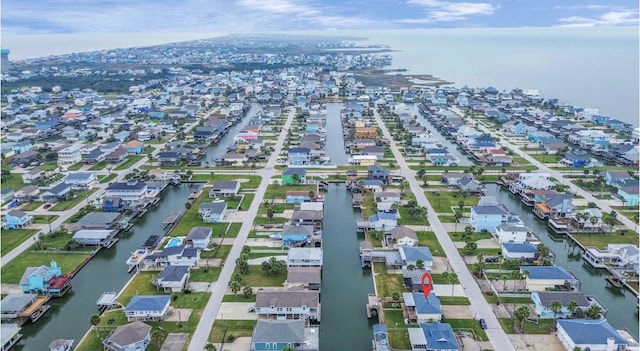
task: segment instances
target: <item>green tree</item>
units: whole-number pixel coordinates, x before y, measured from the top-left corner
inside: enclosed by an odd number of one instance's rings
[[[232,281],[230,284],[231,290],[236,296],[239,291],[240,291],[241,287],[241,286],[240,282],[236,281]]]
[[[557,320],[557,314],[561,311],[562,307],[562,306],[561,302],[557,300],[552,300],[554,301],[551,301],[549,306],[550,310],[554,313],[554,321]]]
[[[549,247],[542,243],[540,243],[537,245],[537,249],[539,254],[539,259],[541,262],[548,258],[550,255],[550,251]]]
[[[459,284],[457,273],[453,272],[445,272],[442,274],[445,279],[447,283],[451,285],[451,301],[453,301],[455,284]]]
[[[95,327],[100,323],[101,319],[100,315],[96,314],[94,314],[90,316],[90,324],[92,325],[92,329],[96,332],[96,335],[98,335],[98,332],[96,328]]]
[[[271,273],[271,265],[269,261],[263,261],[261,264],[261,269],[265,275],[270,275]]]
[[[270,223],[274,215],[274,212],[272,208],[268,208],[267,211],[267,217],[269,221]]]
[[[238,272],[234,274],[233,279],[235,281],[242,282],[243,277],[241,273]]]
[[[416,263],[415,265],[417,269],[424,269],[425,265],[423,260],[422,259],[418,259],[417,261],[416,259]]]
[[[576,315],[578,309],[578,305],[577,301],[573,300],[572,300],[568,302],[567,307],[571,314],[571,316],[575,316],[575,313]]]
[[[206,350],[204,351],[217,351],[217,347],[213,344],[211,343],[207,343],[207,344],[204,349]]]
[[[587,317],[591,319],[600,319],[601,315],[601,309],[599,305],[593,304],[591,305],[590,305],[586,312]]]
[[[515,310],[514,315],[515,320],[517,321],[520,328],[520,332],[524,334],[524,320],[529,317],[530,313],[529,307],[527,306],[520,306],[519,308]]]
[[[252,287],[248,286],[245,286],[243,289],[243,296],[246,298],[248,298],[252,296],[253,295],[253,291]]]

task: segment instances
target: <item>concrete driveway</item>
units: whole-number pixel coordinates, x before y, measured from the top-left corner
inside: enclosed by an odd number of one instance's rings
[[[160,350],[161,351],[181,351],[186,343],[188,339],[189,335],[188,333],[171,333],[167,335],[167,336]]]

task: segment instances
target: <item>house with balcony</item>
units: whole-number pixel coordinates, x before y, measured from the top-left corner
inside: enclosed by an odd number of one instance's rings
[[[291,220],[291,224],[296,225],[310,225],[314,227],[314,229],[318,230],[322,228],[323,214],[323,210],[294,210]]]
[[[204,223],[214,223],[221,222],[223,219],[227,209],[227,204],[223,201],[215,201],[213,202],[206,202],[202,203],[198,209],[198,215],[203,219]]]
[[[33,220],[33,217],[24,211],[14,209],[9,211],[8,211],[5,217],[6,225],[6,229],[22,229],[32,224]]]
[[[113,241],[115,234],[114,230],[95,229],[97,230],[79,230],[73,234],[73,240],[80,245],[85,246],[109,246]]]
[[[208,227],[192,227],[185,240],[187,245],[189,245],[192,247],[203,249],[208,247],[213,233],[212,228]]]
[[[119,326],[108,336],[102,340],[103,347],[107,351],[145,351],[151,342],[151,333],[152,327],[140,321],[135,321],[131,323]]]
[[[38,168],[34,168],[26,172],[21,174],[21,176],[23,183],[28,184],[34,183],[37,182],[45,177],[45,172],[42,170]]]
[[[604,250],[591,246],[587,246],[582,257],[584,261],[596,268],[615,268],[632,272],[640,273],[639,265],[640,258],[638,246],[626,244],[608,244]]]
[[[575,291],[580,291],[580,281],[572,274],[562,267],[556,266],[524,266],[524,265],[520,267],[520,272],[526,275],[526,290],[531,291],[564,290]]]
[[[67,167],[75,164],[82,161],[81,148],[77,145],[70,145],[58,151],[58,156],[57,165],[63,167]]]
[[[319,328],[311,326],[306,328],[305,321],[301,319],[285,320],[260,319],[257,322],[252,335],[250,351],[283,350],[288,347],[293,351],[307,350],[314,351],[319,351]]]
[[[303,246],[307,244],[314,235],[314,230],[313,226],[305,225],[285,225],[283,228],[281,233],[283,246],[293,247],[296,246]]]
[[[46,304],[50,297],[40,296],[36,294],[28,293],[12,293],[5,296],[0,303],[0,317],[2,321],[2,332],[4,334],[7,321],[8,322],[20,326],[29,321],[33,323],[40,319],[48,310],[50,306]],[[4,344],[4,335],[3,336],[3,346]],[[5,351],[9,349],[1,349]]]
[[[508,211],[504,205],[485,205],[481,206],[472,206],[469,224],[473,227],[475,231],[479,231],[486,230],[492,233],[494,233],[499,225],[509,222],[513,215]]]
[[[301,203],[311,201],[311,198],[308,191],[287,191],[286,194],[286,198],[285,202],[289,204]]]
[[[529,237],[530,237],[531,229],[519,223],[503,223],[496,227],[496,230],[494,234],[499,243],[523,243],[527,242]]]
[[[259,290],[256,294],[256,299],[254,311],[258,319],[266,319],[287,320],[296,319],[303,320],[320,321],[321,317],[321,313],[320,296],[318,291],[310,290],[269,291]]]
[[[439,322],[442,317],[442,310],[440,301],[435,292],[431,291],[427,297],[421,292],[405,292],[402,294],[404,303],[403,308],[405,313],[408,317],[407,319],[412,323],[420,323]]]
[[[209,197],[232,197],[237,196],[240,189],[240,183],[237,181],[216,181],[212,186],[209,192]]]
[[[638,206],[639,202],[640,194],[640,187],[637,185],[633,185],[631,186],[623,186],[619,187],[616,194],[622,201],[624,206]]]
[[[369,228],[382,231],[388,233],[393,229],[398,226],[397,220],[398,220],[396,213],[392,212],[387,212],[379,211],[375,214],[368,217],[368,224]]]
[[[120,198],[124,205],[128,208],[134,209],[140,206],[144,206],[147,200],[147,194],[148,192],[147,183],[133,180],[134,181],[122,182],[112,182],[105,190],[105,197],[114,198]]]
[[[390,171],[377,164],[373,164],[368,167],[367,172],[367,179],[372,180],[379,180],[383,182],[385,184],[389,184],[390,178]]]
[[[291,247],[288,251],[286,260],[288,268],[293,267],[322,267],[323,263],[323,253],[321,248],[299,247]]]
[[[26,267],[19,284],[24,293],[34,293],[59,297],[64,295],[67,291],[71,289],[71,276],[66,274],[62,274],[62,270],[57,264],[55,260],[52,260],[49,267],[42,265],[38,267]]]
[[[302,184],[306,183],[306,170],[299,168],[288,168],[282,171],[281,180],[281,185],[295,185]]]
[[[70,184],[63,182],[52,187],[41,195],[41,198],[43,201],[53,203],[63,201],[68,199],[71,194],[72,188]]]
[[[171,295],[135,295],[124,309],[125,315],[128,321],[164,321],[165,318],[170,307]]]
[[[586,151],[581,150],[577,149],[573,149],[566,152],[563,158],[560,163],[569,167],[580,168],[587,167],[591,165],[591,160],[589,156]]]
[[[582,311],[576,314],[585,314],[587,309],[594,304],[600,306],[602,314],[606,314],[607,309],[594,297],[588,297],[580,292],[553,291],[536,291],[531,293],[531,300],[533,301],[535,314],[540,318],[544,319],[559,318],[572,318],[572,312],[568,309],[569,302],[574,301],[577,303],[577,308]],[[561,308],[559,312],[555,313],[551,310],[551,301],[557,301],[561,303]]]
[[[301,147],[291,148],[288,151],[288,164],[292,166],[298,166],[309,165],[311,161],[311,151],[309,148]]]
[[[122,147],[120,147],[115,150],[105,155],[105,161],[112,164],[116,164],[121,162],[125,160],[126,159],[128,154],[126,149]]]
[[[412,351],[460,351],[462,350],[452,329],[450,324],[446,323],[434,322],[436,323],[420,323],[418,328],[408,328],[409,337]]]
[[[115,229],[119,226],[119,221],[120,213],[114,212],[91,212],[82,217],[77,223],[81,229]]]
[[[474,179],[475,179],[472,174],[466,173],[442,173],[441,176],[441,183],[451,186],[459,186],[460,182],[463,178]]]
[[[161,271],[157,278],[152,281],[152,284],[163,290],[165,293],[182,292],[184,291],[188,284],[190,275],[190,266],[184,266],[176,265],[166,267]]]
[[[31,184],[20,189],[14,193],[13,198],[20,203],[26,203],[39,200],[40,188]]]
[[[632,179],[631,175],[626,171],[616,170],[612,169],[608,169],[599,173],[598,176],[604,180],[607,185],[612,185],[618,182],[623,182],[628,179]]]
[[[560,193],[562,194],[544,194],[541,202],[534,203],[533,211],[536,216],[541,219],[554,219],[569,218],[575,211],[575,206],[573,203],[573,199],[574,195],[572,194]]]
[[[546,190],[551,188],[555,185],[548,173],[519,173],[518,180],[509,184],[509,191],[514,194],[519,195],[526,190]]]
[[[431,271],[433,264],[433,257],[428,247],[419,247],[401,246],[398,251],[400,255],[401,264],[403,269],[407,269],[408,266],[412,265],[417,268],[417,262],[421,260],[426,271]]]
[[[197,267],[200,257],[200,249],[195,247],[188,247],[183,244],[181,245],[165,247],[162,251],[153,253],[145,257],[144,261],[144,265],[148,267],[162,267],[178,265],[193,267]]]
[[[537,247],[533,244],[526,242],[522,243],[518,243],[503,242],[501,245],[502,254],[503,258],[508,259],[512,259],[519,260],[523,262],[533,262],[534,259],[538,257],[538,251]]]
[[[309,290],[321,290],[321,267],[287,267],[287,278],[285,282],[285,287],[289,289],[290,288],[303,288]]]
[[[40,157],[38,153],[32,150],[31,151],[27,151],[16,155],[11,158],[11,164],[14,166],[19,165],[23,165],[27,166],[34,162],[39,161]]]

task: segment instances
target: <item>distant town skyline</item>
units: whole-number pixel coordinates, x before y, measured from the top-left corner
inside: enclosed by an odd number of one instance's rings
[[[582,27],[609,26],[638,26],[638,1],[615,0],[592,2],[577,0],[556,1],[552,0],[482,0],[476,1],[416,0],[269,0],[235,0],[231,1],[213,0],[190,0],[180,1],[158,0],[151,1],[99,0],[89,2],[62,0],[45,0],[34,3],[17,0],[2,1],[2,36],[85,33],[192,32],[254,32],[277,31],[397,29],[488,27],[544,27],[559,26]]]

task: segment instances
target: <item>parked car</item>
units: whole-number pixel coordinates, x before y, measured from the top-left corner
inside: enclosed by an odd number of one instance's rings
[[[487,329],[487,325],[485,320],[482,318],[480,318],[479,321],[480,325],[482,329]]]
[[[499,261],[498,258],[499,257],[491,256],[490,257],[486,257],[485,260],[486,263],[497,263]]]
[[[42,207],[45,209],[49,209],[52,205],[51,203],[47,203]]]

